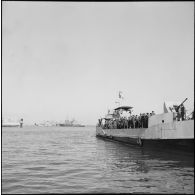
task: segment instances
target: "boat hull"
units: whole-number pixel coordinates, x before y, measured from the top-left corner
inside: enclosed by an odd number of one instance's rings
[[[143,148],[153,148],[173,150],[180,150],[185,151],[194,152],[194,139],[169,139],[163,140],[145,139],[141,139],[141,141],[137,138],[124,137],[114,136],[110,136],[96,135],[96,137],[111,141],[115,141],[128,145],[132,145],[137,146]]]
[[[7,123],[5,123],[1,125],[3,126],[1,127],[20,127],[20,124],[16,123],[17,124],[13,123],[12,124],[10,123],[5,124]]]
[[[71,125],[63,124],[59,124],[60,127],[85,127],[85,125]]]

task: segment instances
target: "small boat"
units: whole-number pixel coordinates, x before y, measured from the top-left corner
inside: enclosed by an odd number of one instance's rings
[[[21,125],[18,123],[6,123],[2,124],[2,127],[19,127]]]
[[[2,127],[22,127],[23,125],[23,119],[22,119],[18,122],[11,120],[4,120],[6,119],[2,120]]]
[[[18,122],[6,121],[2,121],[2,127],[19,127],[20,125],[20,123]]]
[[[57,124],[58,126],[65,127],[84,127],[86,126],[81,124],[75,123],[75,120],[74,119],[70,121],[69,120],[65,120],[65,121],[66,122]]]

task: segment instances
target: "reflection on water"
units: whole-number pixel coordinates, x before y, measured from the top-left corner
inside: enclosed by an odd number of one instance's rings
[[[170,151],[165,151],[154,149],[147,150],[134,146],[129,146],[119,143],[102,140],[95,137],[95,127],[81,127],[77,128],[55,127],[25,127],[21,129],[17,128],[2,128],[2,192],[5,193],[134,193],[194,193],[194,155],[189,153]]]

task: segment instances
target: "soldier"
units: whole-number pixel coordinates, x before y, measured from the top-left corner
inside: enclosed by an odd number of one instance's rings
[[[149,113],[146,113],[145,118],[145,128],[148,128],[148,123]]]
[[[130,124],[131,116],[129,116],[128,119],[128,128],[130,128]]]
[[[181,118],[180,110],[181,112],[180,106],[174,106],[176,113],[176,117],[177,121],[180,121],[180,116]]]
[[[132,119],[132,123],[134,129],[135,127],[135,116],[133,114]]]
[[[115,119],[113,123],[114,123],[114,129],[117,129],[117,121]]]
[[[138,117],[138,127],[141,128],[141,112],[140,115]]]
[[[144,128],[144,114],[145,113],[141,114],[141,128]]]
[[[99,120],[99,122],[98,126],[101,127],[102,125],[102,119],[101,118],[97,120]]]
[[[181,115],[182,121],[185,120],[186,116],[185,118],[185,108],[183,104],[182,103],[180,108],[181,110]]]

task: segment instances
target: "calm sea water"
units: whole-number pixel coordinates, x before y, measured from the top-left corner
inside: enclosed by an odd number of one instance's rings
[[[105,141],[95,137],[95,127],[80,127],[76,128],[64,127],[25,127],[23,128],[2,128],[2,193],[8,194],[9,193],[134,193],[194,193],[194,154],[190,154],[179,152],[166,152],[155,150],[146,150],[121,144],[116,142]]]

